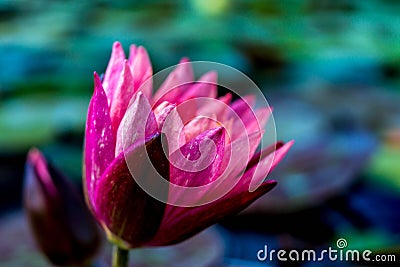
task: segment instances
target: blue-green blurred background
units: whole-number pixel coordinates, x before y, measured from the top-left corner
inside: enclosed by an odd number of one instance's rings
[[[222,257],[225,266],[263,266],[256,260],[256,253],[265,243],[275,248],[324,248],[335,243],[337,238],[344,236],[352,247],[399,255],[400,251],[400,18],[400,2],[393,0],[318,0],[256,1],[200,0],[98,1],[0,0],[0,230],[11,215],[20,211],[23,168],[26,153],[31,146],[38,147],[79,186],[80,181],[83,134],[87,107],[93,89],[92,71],[103,72],[107,65],[113,41],[120,40],[126,50],[133,43],[145,46],[149,52],[155,72],[176,63],[185,55],[194,60],[216,61],[237,68],[252,78],[263,91],[273,107],[279,138],[285,140],[296,139],[296,145],[283,163],[271,176],[279,181],[278,188],[252,206],[250,210],[238,217],[226,219],[219,228],[225,244]],[[1,240],[0,249],[6,247],[9,254],[0,252],[0,266],[24,266],[13,262],[24,236],[16,237],[15,245]],[[297,263],[302,266],[313,266],[313,263]],[[287,266],[275,261],[271,266]]]

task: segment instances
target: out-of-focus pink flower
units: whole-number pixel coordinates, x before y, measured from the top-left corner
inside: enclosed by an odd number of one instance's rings
[[[195,83],[191,64],[186,58],[171,72],[153,96],[152,91],[152,67],[146,50],[142,47],[130,46],[130,58],[126,59],[120,43],[116,42],[113,47],[111,58],[103,79],[94,73],[94,93],[89,106],[85,137],[85,153],[84,157],[85,175],[84,181],[87,200],[92,211],[107,233],[110,240],[122,247],[129,248],[144,246],[160,246],[173,244],[188,238],[225,217],[240,212],[256,199],[270,190],[276,185],[276,181],[264,181],[265,177],[283,157],[293,143],[284,144],[280,142],[256,153],[263,134],[263,129],[267,121],[270,110],[265,109],[253,111],[251,106],[255,101],[253,95],[233,101],[231,93],[217,99],[217,73],[212,71],[205,74]],[[150,171],[143,161],[145,157],[149,158],[154,168],[168,181],[173,184],[190,188],[206,185],[218,181],[216,186],[188,196],[184,190],[166,189],[167,203],[155,199],[144,191],[132,176],[132,172],[151,183]],[[215,200],[202,205],[186,207],[172,204],[183,198],[194,198],[201,202],[234,182],[232,190]],[[161,140],[162,132],[168,138],[168,155],[164,154]],[[206,140],[213,143],[212,149],[202,147]],[[248,190],[252,182],[259,185],[255,191]],[[249,156],[240,149],[247,144]],[[197,117],[205,112],[212,118]],[[193,170],[193,168],[206,163],[206,166]],[[202,101],[211,98],[214,102]],[[129,157],[131,163],[126,163]],[[170,139],[177,139],[173,143]],[[232,116],[232,110],[236,115]]]
[[[25,210],[36,240],[39,246],[42,251],[52,263],[58,266],[75,266],[88,264],[94,255],[100,244],[100,233],[95,221],[75,187],[56,169],[48,163],[38,149],[32,149],[28,155],[25,172],[24,191],[23,193]]]

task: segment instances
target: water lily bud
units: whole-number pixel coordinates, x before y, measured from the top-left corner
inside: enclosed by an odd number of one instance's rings
[[[98,248],[101,240],[98,227],[96,223],[79,194],[77,190],[69,180],[59,171],[49,164],[39,150],[33,148],[28,154],[25,171],[23,194],[23,199],[24,207],[34,235],[38,245],[41,250],[53,264],[62,266],[87,264],[94,255]]]

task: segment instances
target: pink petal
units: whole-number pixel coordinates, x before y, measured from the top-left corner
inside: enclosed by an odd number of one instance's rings
[[[172,104],[166,101],[162,103],[154,109],[154,112],[157,122],[160,133],[163,126],[165,121],[172,111],[176,106],[175,104]]]
[[[225,147],[225,155],[235,155],[233,159],[232,156],[224,157],[222,166],[221,170],[225,170],[225,168],[229,168],[226,174],[231,176],[235,176],[246,167],[248,163],[252,157],[261,141],[262,135],[260,132],[254,132],[249,135],[233,141],[230,145]]]
[[[272,113],[272,109],[270,108],[263,108],[256,110],[254,113],[250,112],[245,115],[243,119],[246,129],[247,132],[250,133],[258,131],[262,131],[264,130],[268,120],[270,117]]]
[[[259,151],[253,155],[253,156],[248,163],[247,169],[249,169],[255,165],[259,163],[260,159],[261,160],[272,153],[276,153],[274,152],[279,149],[285,145],[286,144],[281,141],[279,141],[274,144],[270,145],[262,150],[263,151]]]
[[[125,149],[136,143],[138,141],[144,142],[146,140],[150,137],[157,133],[158,126],[153,112],[151,108],[150,104],[147,99],[142,92],[138,92],[132,100],[133,103],[129,106],[121,122],[117,132],[117,138],[116,143],[115,156],[119,155]]]
[[[227,130],[225,139],[226,143],[230,142],[228,131],[230,132],[231,128],[231,121],[226,120],[227,109],[229,108],[229,104],[231,99],[231,94],[228,94],[218,99],[204,98],[190,100],[180,105],[178,109],[181,115],[182,119],[186,124],[184,129],[187,141],[195,137],[206,130],[221,126],[223,126]]]
[[[263,182],[265,178],[276,166],[283,158],[287,153],[294,142],[290,141],[281,147],[276,150],[275,152],[268,155],[261,159],[259,163],[255,165],[245,172],[244,178],[241,179],[240,183],[244,185],[248,185],[249,191],[252,192],[256,190]]]
[[[197,115],[208,116],[206,115],[215,117],[217,121],[222,122],[226,121],[226,116],[228,112],[229,105],[232,99],[232,95],[229,93],[215,100],[215,102],[211,102],[210,101],[208,105],[201,105],[198,109],[196,113]]]
[[[180,86],[180,87],[173,91],[176,95],[172,96],[171,101],[175,101],[175,103],[180,104],[178,107],[178,111],[181,116],[183,121],[186,122],[190,120],[195,117],[201,107],[210,106],[211,101],[216,101],[215,98],[217,95],[217,76],[216,72],[208,72],[201,77],[198,81]],[[166,97],[170,97],[167,93]]]
[[[135,90],[140,90],[149,100],[152,95],[152,80],[151,78],[153,73],[150,59],[148,54],[145,48],[141,46],[137,47],[131,46],[130,50],[130,54],[129,61],[131,68],[133,77],[134,85]]]
[[[118,84],[115,89],[113,96],[113,100],[111,102],[111,119],[113,127],[113,131],[116,133],[123,117],[128,107],[130,101],[135,92],[133,81],[133,79],[129,65],[127,60],[125,60],[123,69],[122,70]]]
[[[222,126],[217,121],[207,118],[200,117],[196,117],[187,124],[185,125],[184,130],[185,135],[187,140],[189,141],[196,137],[207,130],[208,130]]]
[[[154,246],[169,245],[177,243],[192,236],[222,219],[227,216],[233,215],[241,211],[247,207],[257,199],[272,189],[276,185],[276,181],[267,181],[263,182],[253,191],[248,190],[250,182],[264,180],[265,176],[283,157],[294,142],[290,142],[277,150],[275,158],[271,164],[271,154],[262,159],[258,165],[255,165],[245,172],[239,183],[227,194],[213,202],[202,206],[194,207],[175,207],[167,206],[168,213],[164,216],[163,222],[156,235],[148,244]]]
[[[162,102],[164,103],[157,107],[154,111],[156,115],[159,133],[160,132],[164,133],[166,137],[168,142],[169,151],[170,155],[186,143],[186,139],[183,131],[184,125],[178,112],[176,108],[175,104],[171,104],[167,102]]]
[[[193,83],[184,93],[184,94],[179,97],[179,102],[182,102],[187,100],[193,98],[201,97],[216,98],[217,94],[217,73],[214,71],[210,71],[199,78],[197,82]]]
[[[176,151],[170,156],[170,182],[176,186],[170,186],[169,203],[193,203],[202,198],[202,191],[198,195],[194,195],[185,188],[188,187],[196,187],[206,185],[215,180],[220,168],[224,151],[224,137],[225,135],[223,127],[212,129],[203,133],[196,138],[192,140]],[[173,208],[167,208],[166,213],[173,212]]]
[[[188,83],[186,83],[184,84],[178,85],[165,93],[162,97],[160,97],[154,105],[156,106],[163,102],[168,102],[176,104],[178,104],[182,103],[181,99],[184,93],[192,86],[192,82]]]
[[[176,212],[180,216],[168,217],[168,222],[165,222],[165,217],[156,235],[147,245],[154,246],[162,246],[175,244],[193,236],[206,228],[229,216],[235,215],[247,207],[257,199],[272,189],[276,184],[276,182],[273,181],[265,183],[254,192],[242,191],[232,195],[228,195],[216,201],[202,206],[194,207],[173,207],[181,212]]]
[[[231,105],[231,108],[241,117],[251,110],[254,105],[256,101],[255,96],[251,95],[247,95],[234,101]]]
[[[211,199],[215,199],[226,194],[228,190],[233,188],[240,182],[238,177],[242,175],[245,171],[248,163],[256,150],[261,139],[261,134],[258,132],[249,135],[233,141],[231,144],[225,147],[224,155],[218,176],[218,180],[211,186],[203,196],[203,201],[207,202]]]
[[[201,186],[210,183],[215,179],[221,165],[224,152],[224,139],[225,135],[223,127],[219,127],[207,131],[190,141],[173,153],[170,157],[171,166],[170,167],[170,177],[171,182],[177,185],[189,187]]]
[[[231,138],[233,140],[238,139],[239,137],[247,135],[258,129],[258,124],[256,121],[256,116],[253,111],[251,107],[255,102],[255,96],[245,96],[244,98],[238,99],[231,104],[231,107],[234,113],[228,113],[227,120],[232,119],[233,123],[232,127],[233,131]],[[242,129],[244,125],[245,129],[246,127],[246,131],[238,130],[234,129]],[[252,127],[248,130],[247,130],[250,124]]]
[[[95,90],[89,105],[86,125],[85,138],[85,159],[84,163],[85,175],[85,183],[88,198],[90,203],[94,209],[96,208],[93,199],[93,193],[96,188],[98,180],[101,176],[107,167],[112,161],[114,157],[115,136],[113,134],[107,98],[101,84],[99,76],[95,72],[94,77]]]
[[[132,44],[131,43],[129,50],[129,56],[128,61],[131,66],[133,65],[138,50],[136,45]]]
[[[113,98],[114,92],[117,87],[119,78],[124,65],[125,55],[122,46],[119,42],[115,42],[113,45],[111,56],[104,76],[103,85],[106,94],[109,102],[110,103]]]
[[[169,166],[168,160],[160,148],[162,146],[160,135],[157,135],[145,144],[138,141],[123,153],[119,154],[106,171],[99,181],[95,197],[98,206],[96,214],[104,228],[106,228],[112,241],[117,242],[127,248],[133,248],[141,246],[154,236],[162,220],[166,204],[157,200],[144,191],[137,181],[149,183],[159,180],[159,175],[168,180]],[[166,186],[163,190],[167,198],[168,189]]]
[[[153,103],[158,103],[163,101],[167,101],[173,103],[180,98],[180,94],[179,90],[174,90],[179,86],[192,82],[194,78],[193,70],[190,62],[186,59],[182,59],[180,63],[176,67],[168,76],[155,94],[153,98]]]

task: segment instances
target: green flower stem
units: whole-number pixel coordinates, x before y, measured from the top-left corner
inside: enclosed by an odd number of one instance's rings
[[[129,251],[120,247],[116,245],[115,244],[113,248],[112,263],[112,267],[127,267],[128,265],[128,261]]]

